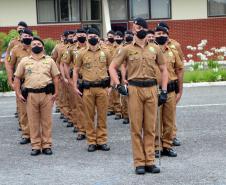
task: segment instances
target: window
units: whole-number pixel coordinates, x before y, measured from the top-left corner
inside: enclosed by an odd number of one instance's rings
[[[141,17],[147,19],[149,18],[149,0],[130,0],[130,11],[131,19],[138,18],[136,17]]]
[[[38,23],[58,22],[70,22],[79,21],[80,19],[79,4],[79,0],[37,0],[38,21]]]
[[[208,0],[208,16],[222,16],[226,15],[226,0]]]
[[[101,20],[101,4],[100,0],[82,0],[82,20],[86,21]]]
[[[128,19],[127,14],[127,0],[109,0],[109,7],[111,20],[126,20]]]
[[[56,10],[55,1],[53,0],[39,0],[37,4],[38,14],[38,22],[42,23],[43,22],[56,22]]]
[[[170,0],[151,0],[151,18],[154,19],[170,18],[171,17],[170,14]],[[162,11],[159,11],[160,10]]]
[[[141,17],[147,19],[157,19],[170,18],[171,16],[171,0],[130,0],[130,18],[133,19],[137,17]]]

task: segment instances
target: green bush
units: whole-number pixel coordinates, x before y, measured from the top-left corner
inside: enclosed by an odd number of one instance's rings
[[[57,42],[54,40],[50,38],[46,38],[48,39],[44,39],[45,46],[45,50],[47,55],[51,55],[51,53],[55,46]]]
[[[193,71],[186,71],[184,75],[184,81],[185,83],[200,82],[211,82],[222,81],[226,80],[226,70],[223,70],[223,69],[216,72],[215,72],[212,70]]]
[[[219,66],[220,66],[218,62],[210,60],[208,62],[208,68],[210,69],[219,68]]]
[[[3,69],[1,69],[0,72],[0,92],[6,92],[11,90],[11,89],[8,84],[6,71]]]

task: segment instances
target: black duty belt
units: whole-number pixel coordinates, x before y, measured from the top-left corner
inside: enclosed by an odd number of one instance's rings
[[[110,86],[110,78],[105,78],[107,79],[104,79],[100,81],[83,81],[82,84],[82,88],[85,89],[93,88],[97,88],[102,87],[100,88],[105,88]]]
[[[150,80],[140,81],[130,80],[129,81],[129,85],[133,86],[142,87],[151,87],[157,85],[157,81],[154,79]]]
[[[167,85],[167,92],[170,93],[175,91],[177,94],[179,90],[178,84],[178,80],[171,80],[173,81],[169,81]],[[160,88],[161,90],[161,87]]]
[[[54,94],[54,89],[55,91],[54,86],[54,84],[48,84],[46,87],[37,89],[30,88],[26,88],[27,92],[30,93],[43,93],[50,94],[50,93]]]

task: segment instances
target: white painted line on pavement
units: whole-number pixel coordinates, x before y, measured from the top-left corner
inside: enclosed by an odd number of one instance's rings
[[[220,106],[226,106],[226,103],[222,104],[204,104],[190,105],[180,105],[176,107],[178,108],[183,108],[196,107],[207,107]]]

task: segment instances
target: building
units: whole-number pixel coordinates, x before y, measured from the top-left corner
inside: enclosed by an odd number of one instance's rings
[[[176,39],[184,46],[197,44],[202,39],[207,39],[211,47],[215,46],[216,47],[226,45],[226,0],[0,0],[0,32],[7,32],[16,26],[18,22],[22,20],[27,22],[32,29],[37,30],[39,35],[43,38],[51,37],[52,38],[59,38],[59,35],[66,29],[76,29],[82,26],[93,26],[98,27],[103,36],[110,29],[123,31],[131,27],[132,20],[136,17],[142,17],[148,20],[150,28],[154,28],[156,24],[159,20],[165,20],[170,26],[171,37]]]

